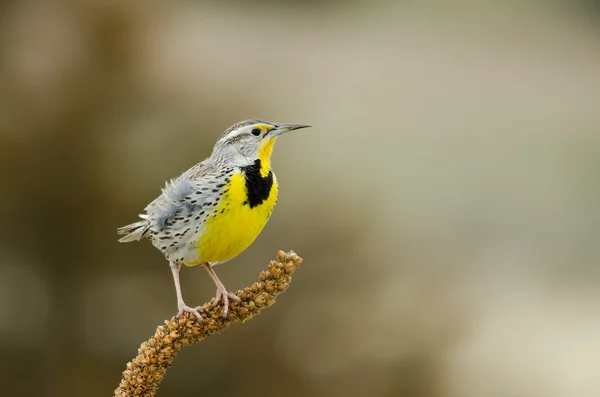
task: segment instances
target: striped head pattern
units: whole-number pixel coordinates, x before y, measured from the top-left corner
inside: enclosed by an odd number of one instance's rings
[[[301,124],[279,123],[272,123],[256,119],[252,119],[236,123],[225,131],[217,142],[214,148],[212,157],[219,159],[226,159],[240,166],[245,166],[254,164],[260,159],[260,171],[262,176],[266,176],[270,169],[270,161],[271,155],[275,141],[281,134],[294,130],[310,127],[309,125]]]

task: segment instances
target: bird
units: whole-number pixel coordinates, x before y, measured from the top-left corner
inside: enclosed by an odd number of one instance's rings
[[[167,181],[159,196],[147,205],[139,216],[142,220],[117,229],[117,234],[125,236],[119,239],[122,244],[148,238],[154,247],[161,251],[169,262],[174,282],[177,299],[177,319],[185,313],[191,313],[202,323],[203,306],[189,307],[183,300],[180,283],[180,271],[182,267],[202,265],[210,275],[217,288],[212,308],[223,301],[223,319],[228,318],[229,300],[240,302],[239,297],[227,291],[212,267],[228,262],[242,253],[254,242],[270,218],[278,199],[279,185],[271,166],[271,156],[275,142],[281,135],[290,131],[311,127],[305,124],[273,123],[258,119],[239,121],[224,131],[217,141],[209,157],[193,166],[176,178]]]

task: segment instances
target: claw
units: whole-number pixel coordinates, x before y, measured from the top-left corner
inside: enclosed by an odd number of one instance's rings
[[[178,313],[176,317],[179,318],[184,312],[191,313],[197,318],[198,322],[203,323],[203,319],[200,313],[204,312],[204,308],[201,306],[199,306],[195,308],[190,307],[184,304],[180,304],[178,308]]]
[[[241,302],[241,299],[236,295],[232,293],[227,291],[224,287],[219,287],[216,294],[215,299],[212,305],[212,309],[213,308],[218,305],[219,301],[223,301],[223,318],[226,319],[228,315],[229,303],[229,298],[236,302]]]
[[[222,299],[224,308],[223,311],[223,318],[226,319],[228,314],[229,305],[229,301],[230,297],[233,301],[241,302],[241,299],[234,294],[228,292],[225,288],[223,284],[219,279],[209,263],[203,263],[205,268],[211,276],[217,287],[217,291],[216,295],[215,300],[212,305],[213,309]]]

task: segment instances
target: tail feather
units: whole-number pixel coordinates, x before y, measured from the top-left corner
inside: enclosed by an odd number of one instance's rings
[[[144,220],[144,221],[137,222],[117,229],[118,234],[125,236],[118,241],[124,243],[135,241],[139,241],[143,236],[148,229],[150,225],[149,221]]]

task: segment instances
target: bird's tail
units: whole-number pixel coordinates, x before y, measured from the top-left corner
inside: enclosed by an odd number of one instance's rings
[[[116,229],[119,235],[126,235],[118,241],[124,243],[135,241],[139,241],[143,237],[145,233],[148,229],[151,223],[147,220],[142,221],[138,222]]]

